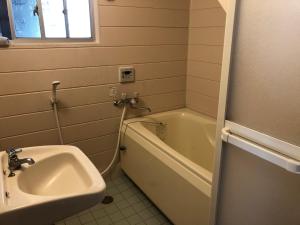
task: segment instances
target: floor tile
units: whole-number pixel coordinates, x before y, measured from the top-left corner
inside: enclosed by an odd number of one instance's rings
[[[122,209],[121,213],[126,217],[128,217],[137,213],[135,211],[132,207],[128,207],[124,209]]]
[[[93,211],[92,210],[92,214],[94,218],[99,219],[97,218],[102,218],[108,215],[107,214],[104,210],[105,209],[101,209]]]
[[[135,214],[127,218],[127,222],[128,221],[130,225],[134,225],[139,223],[143,221],[143,220],[139,215]]]
[[[98,219],[96,220],[99,225],[109,225],[113,224],[110,218],[109,217],[105,217],[105,218]]]
[[[115,200],[111,203],[106,205],[101,203],[98,204],[89,209],[83,211],[60,222],[56,223],[56,225],[173,225],[147,197],[125,174],[122,174],[113,179],[109,178],[106,182],[107,186],[106,194],[111,195]]]
[[[144,222],[148,225],[160,225],[161,223],[159,220],[154,217],[153,217],[151,218],[150,218]]]
[[[109,215],[111,220],[113,221],[111,222],[117,222],[124,218],[125,218],[122,213],[121,214],[118,210],[116,213],[112,214]]]

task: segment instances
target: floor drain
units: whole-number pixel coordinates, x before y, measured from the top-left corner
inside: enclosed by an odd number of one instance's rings
[[[112,196],[105,196],[103,200],[102,199],[102,204],[109,204],[113,202],[114,200]]]

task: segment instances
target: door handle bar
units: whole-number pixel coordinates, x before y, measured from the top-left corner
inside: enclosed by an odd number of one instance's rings
[[[227,143],[229,143],[245,151],[265,160],[282,168],[288,171],[296,174],[300,174],[300,161],[295,159],[269,147],[264,146],[258,143],[263,142],[259,140],[256,141],[252,139],[250,140],[240,135],[232,132],[235,129],[231,129],[230,126],[225,126],[222,130],[222,140]],[[244,128],[246,132],[248,129],[251,131],[251,129],[237,125],[241,128]],[[266,135],[260,133],[262,136],[257,135],[258,139]],[[230,125],[235,124],[229,121],[228,120],[227,125],[230,124]],[[291,147],[291,144],[287,143],[289,148]],[[299,146],[293,146],[298,150]],[[254,131],[258,134],[260,132]],[[280,139],[279,141],[283,142]]]

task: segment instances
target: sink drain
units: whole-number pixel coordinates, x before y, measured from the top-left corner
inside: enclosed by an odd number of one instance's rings
[[[112,196],[105,196],[103,200],[102,199],[102,204],[109,204],[113,202],[114,200]]]

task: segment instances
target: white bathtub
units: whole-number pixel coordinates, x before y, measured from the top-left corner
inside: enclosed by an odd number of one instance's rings
[[[169,218],[175,225],[206,225],[208,224],[212,177],[213,158],[215,146],[215,137],[216,121],[208,117],[187,109],[176,110],[128,120],[124,121],[122,145],[126,146],[126,150],[121,152],[121,164],[122,168],[126,173]]]

